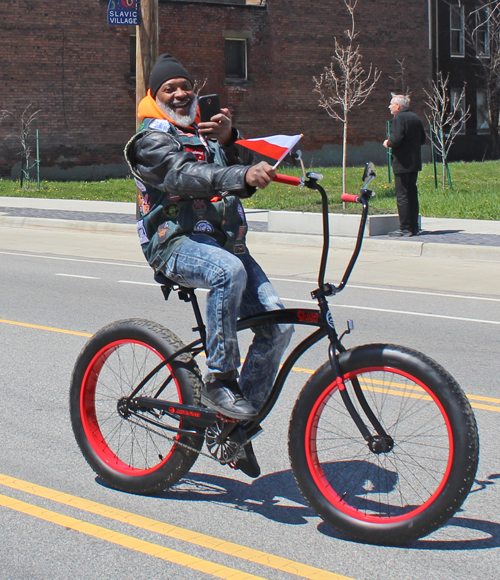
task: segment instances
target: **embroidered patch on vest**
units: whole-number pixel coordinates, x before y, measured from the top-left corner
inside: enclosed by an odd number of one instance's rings
[[[197,217],[198,219],[202,219],[204,217],[207,208],[205,200],[199,199],[195,199],[192,203],[193,211]]]
[[[137,222],[137,227],[140,240],[140,244],[142,245],[149,242],[150,241],[147,235],[144,225],[144,221],[142,219]]]
[[[138,198],[140,215],[143,216],[147,215],[149,213],[151,205],[150,203],[149,194],[141,195],[139,193]]]
[[[212,234],[214,233],[214,227],[208,221],[204,220],[199,220],[196,224],[193,230],[193,233],[197,233]]]
[[[170,225],[167,221],[159,226],[157,231],[158,235],[158,241],[161,242],[166,238],[167,234],[170,229]]]
[[[196,156],[197,161],[205,161],[206,157],[204,148],[201,146],[198,147],[194,146],[185,146],[183,150],[191,152]]]
[[[159,130],[167,133],[171,131],[171,126],[169,122],[165,120],[158,119],[154,119],[149,125],[149,128],[151,128]]]
[[[136,178],[134,178],[134,180],[138,189],[143,192],[145,192],[146,191],[146,187],[143,182]]]

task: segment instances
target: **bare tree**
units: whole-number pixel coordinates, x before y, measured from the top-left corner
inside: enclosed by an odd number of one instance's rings
[[[399,93],[406,96],[410,96],[409,88],[406,84],[406,68],[404,65],[405,58],[401,59],[403,60],[396,59],[398,66],[398,70],[393,78],[392,76],[388,77],[396,83],[396,84],[400,84],[401,89]]]
[[[314,91],[320,94],[319,106],[325,109],[329,116],[343,124],[342,184],[344,192],[346,188],[347,139],[349,115],[353,108],[361,106],[372,92],[380,76],[380,72],[370,64],[368,72],[363,69],[360,48],[356,43],[356,39],[359,33],[355,29],[355,20],[354,16],[357,0],[343,0],[351,18],[351,27],[344,31],[347,41],[343,44],[334,38],[334,51],[330,65],[324,67],[324,71],[319,78],[313,77],[315,85]]]
[[[0,123],[6,117],[11,117],[18,126],[17,131],[7,135],[6,140],[12,139],[19,143],[22,149],[21,154],[22,159],[21,178],[21,183],[25,179],[29,181],[31,164],[32,148],[31,142],[32,132],[32,126],[41,110],[31,111],[33,105],[29,104],[19,116],[12,112],[7,110],[0,110]]]
[[[470,116],[469,107],[465,108],[465,84],[460,94],[452,98],[450,94],[449,86],[449,76],[443,78],[442,72],[438,72],[436,81],[432,81],[430,91],[424,90],[427,97],[426,103],[430,109],[429,113],[425,113],[431,132],[431,140],[435,149],[441,157],[442,161],[443,183],[443,190],[445,187],[448,153],[456,137],[463,129],[465,123]]]

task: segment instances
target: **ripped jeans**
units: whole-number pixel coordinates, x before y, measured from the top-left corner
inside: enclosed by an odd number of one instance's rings
[[[195,234],[178,246],[165,264],[164,273],[168,278],[181,285],[209,289],[206,306],[207,352],[207,364],[209,372],[224,373],[238,369],[240,365],[240,354],[236,330],[237,319],[263,312],[284,308],[272,285],[256,261],[248,254],[234,255],[222,248],[209,235]],[[240,387],[246,398],[259,409],[268,396],[279,367],[280,360],[290,341],[293,331],[293,325],[280,324],[253,328],[254,337],[240,375]]]

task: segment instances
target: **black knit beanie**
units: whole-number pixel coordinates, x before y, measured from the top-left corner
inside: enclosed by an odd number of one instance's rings
[[[162,54],[158,59],[152,70],[149,80],[149,86],[153,98],[163,83],[173,78],[186,78],[192,83],[191,77],[187,71],[176,58],[169,54]]]

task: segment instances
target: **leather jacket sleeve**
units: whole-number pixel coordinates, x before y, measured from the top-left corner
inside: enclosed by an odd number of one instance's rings
[[[182,145],[171,135],[162,131],[152,130],[137,134],[128,147],[127,159],[134,173],[144,182],[162,191],[183,197],[202,198],[209,198],[220,195],[225,192],[241,198],[249,197],[255,192],[257,188],[246,185],[245,177],[250,165],[234,165],[226,167],[215,164],[197,160],[192,152],[184,151]]]

